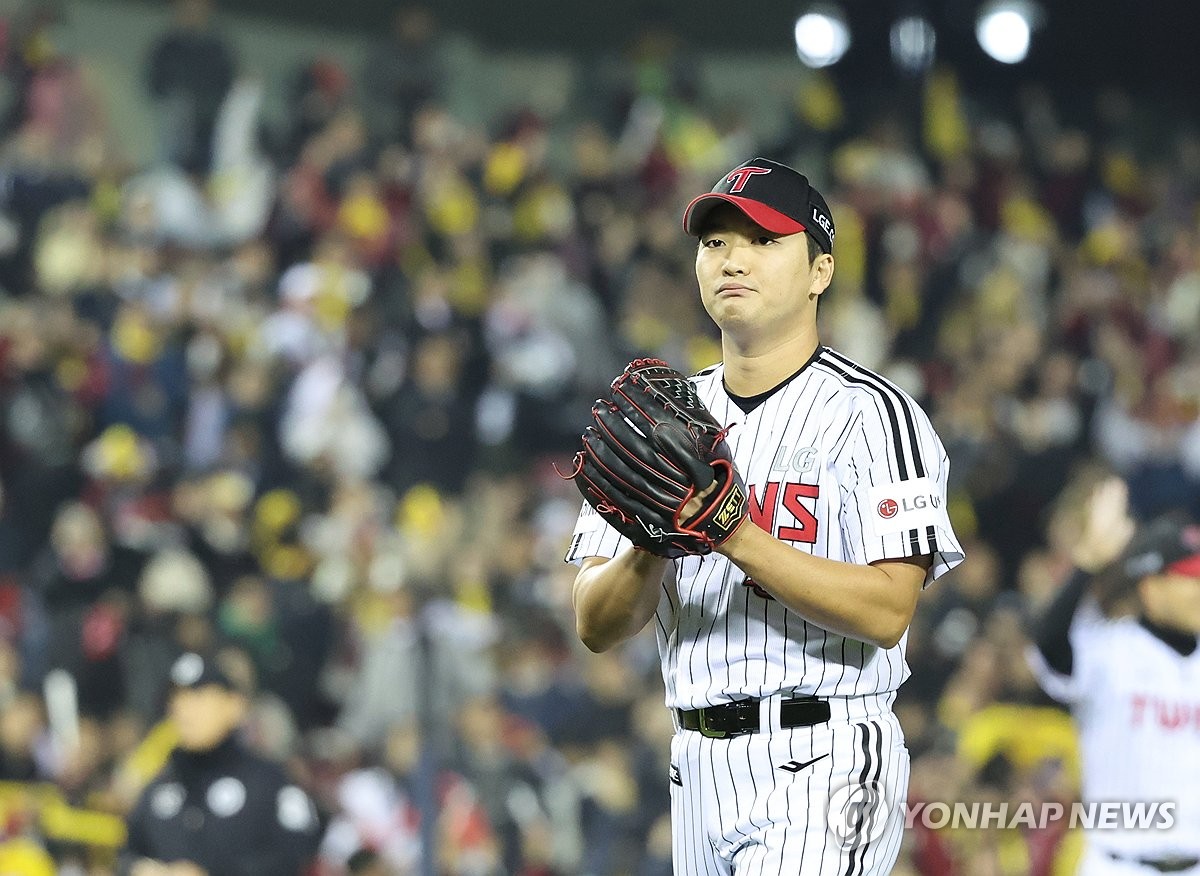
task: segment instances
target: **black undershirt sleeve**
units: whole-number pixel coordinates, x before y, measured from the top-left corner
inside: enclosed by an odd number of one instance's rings
[[[1059,674],[1070,676],[1073,669],[1073,655],[1069,637],[1069,629],[1080,604],[1087,592],[1091,576],[1086,572],[1076,569],[1066,583],[1060,590],[1035,626],[1034,643],[1049,666]]]

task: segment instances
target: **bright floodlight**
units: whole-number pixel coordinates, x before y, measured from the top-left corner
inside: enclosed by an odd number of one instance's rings
[[[976,33],[979,44],[988,55],[997,61],[1008,64],[1017,64],[1025,59],[1029,50],[1032,30],[1035,24],[1035,8],[1028,4],[1019,2],[1000,2],[990,4],[981,11],[976,24]]]
[[[908,72],[917,73],[924,71],[930,66],[935,56],[936,34],[929,21],[919,16],[907,16],[896,21],[891,28],[890,42],[893,58],[898,67]]]
[[[797,19],[794,31],[797,55],[804,64],[813,68],[820,68],[834,64],[845,54],[850,44],[850,32],[844,16],[834,7],[821,6],[814,8]]]

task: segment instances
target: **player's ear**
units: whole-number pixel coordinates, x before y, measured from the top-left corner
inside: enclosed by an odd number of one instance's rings
[[[835,263],[832,255],[828,253],[821,253],[814,258],[810,266],[810,275],[811,281],[809,294],[814,297],[819,296],[829,287],[834,273]]]

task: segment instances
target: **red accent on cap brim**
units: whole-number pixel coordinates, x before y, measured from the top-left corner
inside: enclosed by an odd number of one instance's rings
[[[1191,556],[1180,559],[1168,565],[1165,570],[1168,573],[1190,577],[1200,578],[1200,554],[1196,554]]]
[[[733,195],[717,193],[707,193],[694,198],[685,209],[683,220],[684,229],[689,235],[698,236],[694,228],[696,224],[695,208],[704,201],[715,201],[728,203],[736,207],[754,222],[766,230],[779,234],[792,234],[806,231],[806,226],[784,214],[759,201]],[[708,214],[709,209],[701,211],[700,218]]]

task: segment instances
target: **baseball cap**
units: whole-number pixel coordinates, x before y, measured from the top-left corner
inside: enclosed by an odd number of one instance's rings
[[[710,192],[696,197],[684,208],[683,227],[689,235],[698,236],[708,214],[722,203],[732,204],[753,221],[767,230],[781,234],[791,234],[805,231],[816,240],[823,252],[831,253],[835,234],[831,213],[824,199],[803,174],[786,165],[759,157],[745,162],[722,176]]]
[[[1200,527],[1178,517],[1167,517],[1152,521],[1135,534],[1121,561],[1122,572],[1130,579],[1136,581],[1152,575],[1171,574],[1200,578]]]
[[[169,675],[172,690],[201,688],[207,685],[216,685],[232,692],[240,692],[240,689],[226,672],[211,658],[207,658],[195,652],[186,652],[176,659],[171,668]]]

